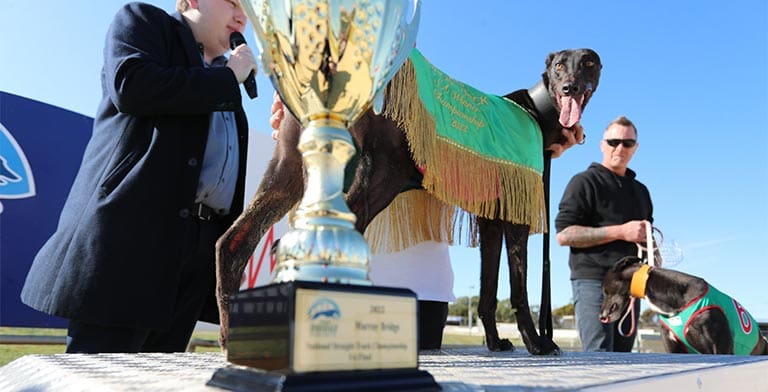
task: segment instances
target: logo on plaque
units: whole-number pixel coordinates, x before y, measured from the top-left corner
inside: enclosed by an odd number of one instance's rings
[[[310,326],[310,334],[315,337],[335,337],[338,330],[338,322],[341,318],[341,311],[337,303],[330,298],[324,297],[315,301],[310,307],[307,313],[312,322]]]
[[[322,318],[338,319],[341,318],[341,312],[337,303],[331,299],[326,297],[318,299],[315,303],[313,303],[310,307],[308,312],[311,319],[316,320]]]

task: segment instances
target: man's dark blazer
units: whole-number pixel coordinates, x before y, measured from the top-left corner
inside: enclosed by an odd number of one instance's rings
[[[171,16],[157,7],[132,2],[117,13],[107,35],[101,76],[103,95],[81,166],[61,214],[57,230],[39,251],[27,277],[21,296],[24,303],[45,313],[86,322],[130,327],[163,328],[169,325],[180,276],[182,255],[191,250],[182,247],[189,231],[191,215],[207,139],[211,111],[235,111],[239,138],[239,174],[229,222],[222,223],[223,230],[242,210],[247,142],[247,122],[242,108],[240,90],[233,72],[227,67],[207,68],[203,66],[200,49],[186,23],[178,13]]]

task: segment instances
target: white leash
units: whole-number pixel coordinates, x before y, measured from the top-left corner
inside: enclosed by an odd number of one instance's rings
[[[654,243],[653,232],[653,228],[650,222],[646,221],[645,223],[646,231],[646,244],[648,256],[648,264],[655,267],[654,256],[655,252],[654,248],[655,244]]]
[[[650,265],[655,266],[654,253],[655,255],[655,242],[653,236],[653,226],[647,221],[645,221],[646,235],[646,247],[644,247],[639,243],[636,244],[638,249],[637,254],[637,258],[643,259],[643,251],[647,249],[647,258],[646,263]]]

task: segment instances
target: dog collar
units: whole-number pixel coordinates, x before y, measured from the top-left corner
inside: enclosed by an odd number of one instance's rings
[[[559,110],[553,103],[548,90],[543,81],[539,81],[536,85],[527,90],[528,94],[532,100],[542,132],[557,131],[558,135],[562,127],[559,122]]]
[[[630,288],[630,293],[632,297],[641,299],[645,297],[646,289],[646,285],[649,275],[649,273],[652,268],[649,264],[643,264],[632,276]]]

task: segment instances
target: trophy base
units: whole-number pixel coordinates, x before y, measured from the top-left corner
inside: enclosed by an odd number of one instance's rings
[[[297,390],[357,390],[362,389],[383,390],[399,389],[408,390],[436,390],[436,385],[429,373],[418,370],[417,297],[410,289],[299,281],[272,284],[240,292],[231,297],[227,359],[231,365],[218,371],[211,381],[217,385],[228,385],[235,390],[250,382],[260,390],[283,390],[289,387]],[[318,388],[312,389],[309,384],[319,384]],[[410,384],[416,385],[415,389],[405,388]]]
[[[394,391],[417,392],[438,391],[442,389],[428,372],[415,369],[395,369],[387,370],[324,372],[301,374],[283,374],[234,365],[230,365],[217,370],[207,385],[213,386],[234,391],[247,391],[266,392],[281,391],[285,392],[354,391]]]

